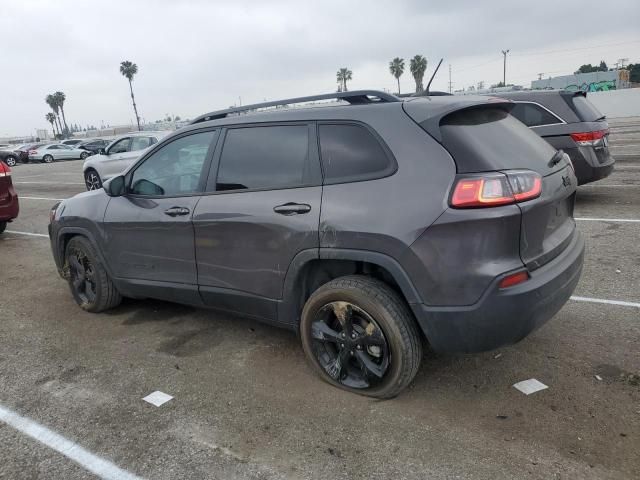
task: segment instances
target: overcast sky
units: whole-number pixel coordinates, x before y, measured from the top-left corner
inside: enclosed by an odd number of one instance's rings
[[[118,71],[122,59],[137,63],[139,71],[133,84],[140,116],[150,122],[169,114],[190,117],[239,102],[252,103],[264,100],[336,91],[335,73],[339,67],[349,67],[354,73],[348,88],[396,89],[394,78],[389,74],[388,63],[395,55],[405,58],[408,68],[401,80],[402,91],[415,89],[407,60],[417,53],[428,57],[427,80],[440,57],[445,59],[431,89],[446,90],[450,63],[454,90],[484,80],[488,85],[502,80],[502,49],[511,49],[507,63],[507,81],[528,86],[540,71],[552,76],[572,73],[580,64],[606,61],[610,66],[622,56],[640,63],[640,4],[639,0],[581,1],[501,1],[453,0],[433,2],[415,0],[375,1],[307,1],[105,0],[101,1],[41,0],[0,0],[0,89],[3,93],[0,112],[0,136],[34,134],[36,128],[47,128],[45,96],[59,89],[67,94],[65,109],[67,123],[120,125],[134,120],[127,81]]]

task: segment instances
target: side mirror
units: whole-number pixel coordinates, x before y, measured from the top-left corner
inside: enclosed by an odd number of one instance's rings
[[[123,196],[125,193],[125,178],[122,174],[111,179],[104,184],[104,189],[109,197],[114,197]]]
[[[99,148],[98,153],[103,155],[107,155],[107,153],[105,149],[106,148]]]

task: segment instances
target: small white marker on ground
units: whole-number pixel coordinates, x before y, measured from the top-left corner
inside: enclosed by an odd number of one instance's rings
[[[141,400],[143,400],[157,407],[159,407],[169,401],[173,399],[173,397],[167,394],[160,391],[155,391],[148,395]]]
[[[528,395],[548,388],[548,386],[537,380],[532,378],[524,381],[518,382],[512,386],[526,395]]]

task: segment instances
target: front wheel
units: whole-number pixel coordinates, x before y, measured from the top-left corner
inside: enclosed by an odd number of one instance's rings
[[[122,297],[116,289],[107,272],[100,260],[92,244],[84,237],[76,236],[69,241],[65,254],[65,266],[68,270],[67,278],[74,299],[79,306],[87,311],[95,313],[104,311],[115,307],[120,304]]]
[[[88,169],[85,173],[85,183],[87,190],[96,190],[102,188],[102,183],[99,175],[96,170],[92,169]]]
[[[43,157],[43,161],[46,163],[51,163],[55,160],[54,159],[51,154],[48,154]]]
[[[85,160],[89,155],[89,153],[87,152],[83,152],[80,154],[80,158],[83,160]]]
[[[15,157],[11,156],[10,156],[5,159],[5,163],[10,167],[14,167],[17,163],[17,159]]]
[[[414,318],[407,305],[394,290],[384,283],[369,277],[353,275],[334,279],[321,287],[313,293],[304,306],[300,327],[302,345],[308,360],[323,379],[335,386],[355,393],[378,398],[392,398],[408,386],[417,373],[422,356],[422,341]]]

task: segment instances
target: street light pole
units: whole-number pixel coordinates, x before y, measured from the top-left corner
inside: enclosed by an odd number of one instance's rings
[[[503,86],[506,86],[506,59],[507,55],[510,51],[510,49],[506,49],[508,50],[502,50],[503,58],[504,56],[503,63]]]

